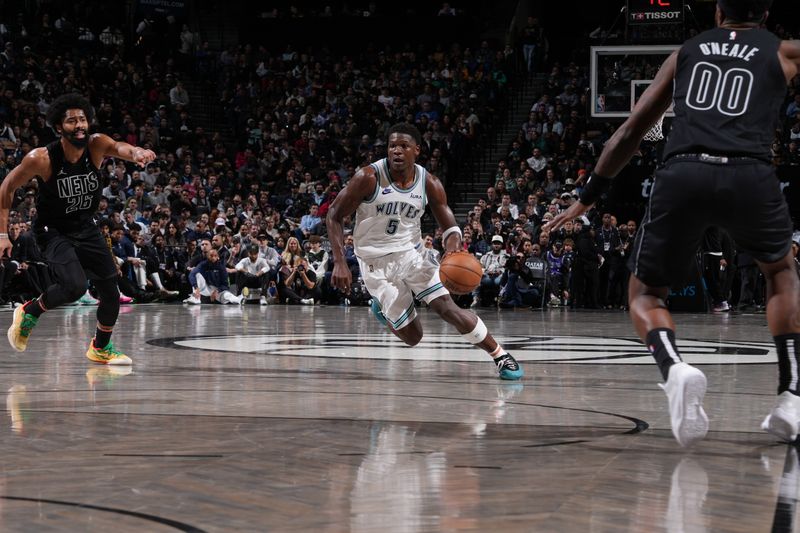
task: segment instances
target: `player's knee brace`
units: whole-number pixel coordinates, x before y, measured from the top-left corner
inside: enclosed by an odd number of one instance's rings
[[[478,344],[482,342],[486,338],[488,334],[488,330],[485,325],[483,321],[477,316],[477,322],[473,330],[468,333],[461,335],[464,339],[473,344]]]

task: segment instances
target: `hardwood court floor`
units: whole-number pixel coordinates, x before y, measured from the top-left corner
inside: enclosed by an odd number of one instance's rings
[[[0,531],[400,531],[615,531],[793,531],[800,473],[795,447],[779,444],[758,428],[774,399],[776,367],[764,316],[678,315],[677,320],[686,359],[701,364],[710,381],[705,405],[712,423],[708,437],[692,450],[681,450],[672,437],[658,370],[633,335],[626,313],[479,311],[487,325],[523,364],[527,375],[519,384],[496,380],[491,362],[430,313],[420,311],[427,336],[417,348],[407,348],[379,327],[366,308],[148,305],[123,308],[115,342],[135,359],[129,375],[90,363],[82,356],[95,323],[94,308],[72,307],[47,313],[34,331],[27,353],[15,354],[4,343],[0,358],[0,391],[6,391],[6,414],[0,427]],[[10,311],[0,313],[4,329],[11,321]]]

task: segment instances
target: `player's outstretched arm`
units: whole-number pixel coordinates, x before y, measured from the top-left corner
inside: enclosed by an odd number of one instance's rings
[[[12,204],[15,191],[36,176],[40,176],[44,179],[49,179],[50,171],[49,157],[46,148],[35,148],[25,155],[19,165],[12,169],[0,185],[0,258],[7,252],[10,256],[11,245],[7,235],[9,209]]]
[[[785,40],[781,42],[779,50],[779,56],[781,64],[788,82],[800,72],[800,40]]]
[[[329,208],[326,218],[326,223],[334,266],[331,279],[332,285],[345,293],[349,293],[352,282],[352,275],[347,265],[344,250],[344,240],[343,219],[353,214],[364,199],[371,197],[375,191],[377,180],[372,167],[366,167],[359,170],[350,180],[338,195]]]
[[[429,173],[426,182],[426,195],[433,215],[443,232],[442,239],[442,244],[445,254],[462,249],[462,234],[452,211],[447,203],[446,193],[440,180],[435,176]]]
[[[92,153],[99,153],[103,157],[112,157],[121,159],[138,164],[142,168],[148,163],[156,159],[156,155],[153,151],[134,146],[124,142],[119,142],[104,134],[93,134],[90,139],[90,147]]]

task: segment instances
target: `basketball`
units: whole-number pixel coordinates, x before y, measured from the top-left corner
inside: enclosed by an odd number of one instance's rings
[[[480,283],[483,272],[480,262],[471,254],[465,251],[459,251],[447,255],[440,264],[439,272],[442,283],[451,293],[459,295],[471,293]]]

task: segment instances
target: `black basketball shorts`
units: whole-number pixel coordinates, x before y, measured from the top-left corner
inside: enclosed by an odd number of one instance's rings
[[[717,226],[727,231],[735,241],[737,249],[751,253],[756,260],[767,263],[778,261],[787,254],[791,246],[792,224],[787,204],[772,166],[764,162],[750,158],[711,158],[718,162],[708,162],[689,155],[670,158],[656,173],[648,207],[636,238],[628,266],[632,273],[645,284],[654,287],[679,286],[688,280],[705,230],[711,226]]]
[[[38,245],[47,263],[53,268],[75,262],[79,262],[89,280],[103,280],[117,277],[117,271],[113,256],[100,229],[88,220],[85,226],[78,231],[61,232],[57,227],[44,225],[35,227],[34,231]]]

